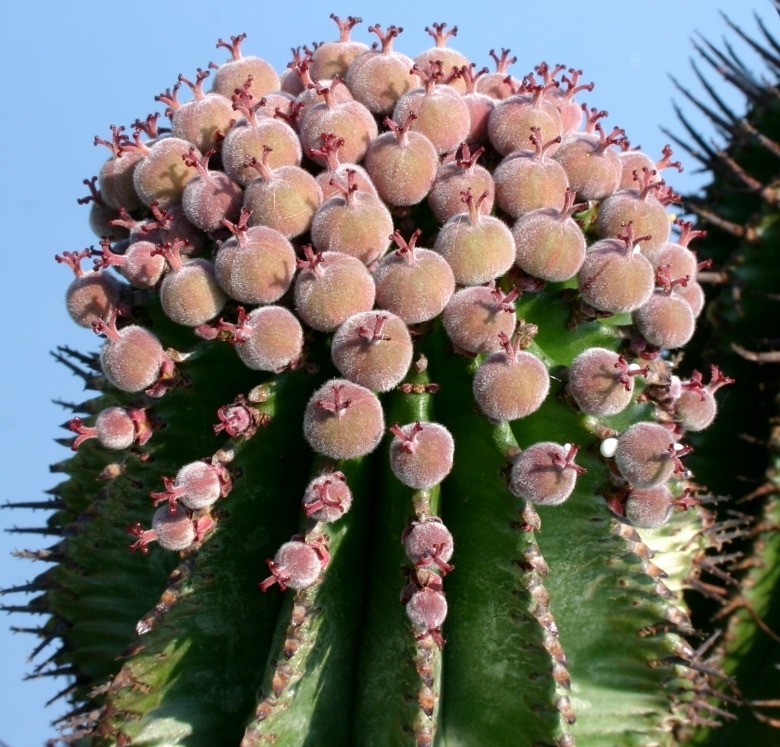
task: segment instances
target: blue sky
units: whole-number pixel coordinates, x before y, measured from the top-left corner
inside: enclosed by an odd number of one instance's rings
[[[291,47],[336,37],[329,13],[364,16],[353,37],[368,42],[368,24],[404,26],[396,47],[411,56],[432,45],[424,26],[443,21],[460,28],[451,44],[479,65],[489,64],[488,50],[508,46],[519,59],[512,71],[521,75],[543,60],[584,69],[584,81],[594,80],[596,89],[582,100],[609,111],[606,127],[623,126],[632,142],[656,158],[667,141],[659,126],[681,133],[671,104],[676,95],[668,74],[700,93],[689,61],[696,32],[717,44],[728,31],[718,8],[749,33],[758,31],[753,12],[780,38],[780,22],[770,0],[660,0],[617,3],[613,0],[560,0],[555,3],[518,3],[516,11],[500,0],[436,3],[395,0],[378,14],[365,0],[327,5],[309,0],[272,5],[262,0],[195,0],[168,4],[141,0],[121,6],[89,0],[73,3],[11,3],[3,11],[2,43],[4,66],[0,89],[5,116],[0,118],[3,152],[0,213],[7,248],[6,285],[0,296],[5,321],[0,330],[5,363],[0,370],[0,421],[4,433],[0,472],[4,487],[0,502],[42,499],[42,492],[58,483],[47,467],[69,453],[52,440],[66,434],[58,428],[69,416],[51,400],[81,401],[84,397],[79,380],[53,361],[48,351],[64,344],[91,352],[100,341],[70,321],[62,304],[69,271],[53,261],[54,254],[96,243],[87,225],[87,210],[75,201],[86,193],[81,181],[97,173],[108,152],[93,146],[93,136],[109,137],[109,124],[126,124],[160,108],[152,97],[173,84],[179,72],[190,78],[198,67],[225,59],[226,51],[214,48],[217,38],[246,32],[245,52],[265,57],[279,70],[287,64]],[[36,643],[32,636],[10,634],[9,627],[36,624],[32,617],[0,616],[0,739],[10,747],[39,747],[56,733],[49,723],[66,709],[62,701],[45,710],[43,704],[67,683],[46,678],[22,682],[32,666],[25,659]],[[0,588],[25,583],[45,568],[10,557],[13,549],[48,547],[51,537],[0,533]],[[44,525],[44,512],[0,511],[0,528]],[[680,153],[687,170],[668,179],[680,191],[693,192],[704,183],[694,164]],[[743,43],[735,44],[746,64],[757,64]],[[691,118],[709,138],[712,128],[693,113]],[[739,112],[743,102],[729,92],[726,98]],[[24,603],[23,594],[3,597],[8,604]]]

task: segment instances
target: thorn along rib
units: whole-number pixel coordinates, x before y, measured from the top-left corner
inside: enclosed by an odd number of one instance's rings
[[[85,180],[102,247],[57,255],[72,271],[69,299],[79,290],[79,320],[107,338],[98,357],[60,347],[53,355],[101,396],[70,408],[68,456],[51,468],[65,478],[46,502],[18,501],[8,506],[51,509],[45,526],[11,531],[56,535],[55,547],[17,555],[57,563],[34,581],[5,591],[39,594],[30,604],[6,609],[49,614],[36,654],[60,640],[34,674],[73,673],[79,686],[64,692],[74,711],[62,718],[65,744],[93,740],[154,745],[369,744],[532,744],[617,743],[616,734],[642,734],[644,742],[665,743],[692,720],[683,705],[693,686],[672,663],[698,663],[696,686],[717,690],[713,666],[694,657],[679,632],[692,630],[680,591],[686,585],[723,597],[729,584],[714,570],[697,580],[694,564],[707,547],[745,530],[742,524],[708,533],[685,457],[692,420],[680,398],[695,399],[699,379],[678,373],[665,347],[680,346],[694,327],[699,264],[687,241],[700,235],[669,220],[676,193],[655,171],[677,165],[668,146],[659,162],[636,150],[635,175],[623,173],[626,133],[580,99],[593,88],[580,70],[544,63],[507,77],[510,51],[491,52],[499,71],[492,78],[454,49],[455,31],[433,23],[436,48],[411,59],[399,52],[402,28],[371,26],[376,48],[350,41],[361,21],[335,18],[339,41],[296,50],[282,74],[243,49],[244,34],[216,43],[224,62],[187,74],[156,98],[168,108],[173,137],[155,116],[95,140],[110,151],[98,178]],[[602,301],[621,295],[626,274],[590,261],[597,236],[641,274],[631,303]],[[663,503],[651,522],[635,505],[647,485],[657,487]],[[740,129],[715,92],[712,116],[725,134]],[[678,240],[680,248],[668,265],[651,266],[649,256]],[[689,132],[703,162],[716,162],[718,153]],[[761,178],[757,170],[731,168],[749,189]],[[596,354],[600,361],[583,374],[581,363]],[[556,246],[563,230],[571,257]],[[587,178],[596,159],[602,179]],[[703,45],[713,64],[728,65]]]

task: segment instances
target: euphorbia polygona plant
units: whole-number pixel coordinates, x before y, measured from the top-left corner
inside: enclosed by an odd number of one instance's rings
[[[677,198],[660,169],[677,166],[666,151],[658,161],[630,147],[624,133],[578,99],[592,87],[578,70],[541,64],[514,78],[507,49],[496,55],[497,73],[488,73],[445,45],[456,30],[433,24],[434,47],[412,60],[394,49],[401,28],[370,26],[374,48],[349,40],[356,18],[335,19],[341,39],[301,52],[282,74],[242,50],[243,35],[217,43],[230,57],[159,95],[172,122],[138,121],[132,134],[113,126],[108,159],[91,186],[90,221],[101,246],[56,256],[76,274],[66,294],[72,318],[105,338],[98,356],[61,352],[99,393],[68,424],[77,453],[57,468],[70,475],[56,490],[49,527],[63,538],[38,558],[57,562],[32,584],[42,595],[28,606],[50,615],[39,634],[63,641],[53,664],[74,677],[62,741],[77,744],[600,745],[673,743],[678,727],[708,718],[708,669],[686,637],[693,634],[680,591],[706,543],[697,489],[684,462],[696,408],[714,409],[712,393],[727,377],[681,379],[673,372],[678,351],[692,336],[698,312],[692,227],[669,213]]]

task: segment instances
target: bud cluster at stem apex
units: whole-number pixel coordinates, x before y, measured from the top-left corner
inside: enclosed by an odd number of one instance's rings
[[[445,45],[444,24],[434,24],[436,46],[411,59],[394,48],[402,28],[373,26],[374,47],[349,39],[357,19],[335,19],[340,40],[300,53],[283,72],[241,50],[243,35],[217,45],[230,51],[230,60],[185,78],[157,97],[169,122],[154,115],[95,141],[111,152],[90,188],[90,223],[102,247],[57,255],[75,274],[65,297],[74,321],[106,337],[99,357],[107,386],[124,393],[128,408],[111,408],[98,415],[94,428],[74,418],[75,448],[93,437],[105,448],[142,450],[152,434],[155,402],[187,381],[187,354],[223,345],[264,382],[302,368],[326,372],[311,391],[301,427],[318,465],[301,502],[306,527],[267,561],[272,575],[259,585],[304,590],[317,582],[330,559],[321,525],[340,520],[354,503],[342,465],[371,453],[386,438],[392,475],[412,492],[436,489],[464,455],[444,424],[410,416],[408,423],[387,422],[384,409],[394,392],[430,397],[439,385],[435,377],[420,383],[431,338],[444,333],[450,360],[471,360],[474,417],[517,425],[556,399],[581,416],[581,443],[562,443],[552,422],[548,438],[518,449],[507,470],[507,489],[522,500],[551,506],[569,499],[584,468],[574,461],[579,450],[599,451],[607,463],[609,506],[622,520],[649,527],[695,502],[684,492],[684,434],[708,426],[715,414],[714,391],[731,380],[715,369],[707,386],[698,371],[684,382],[674,375],[666,351],[688,343],[703,305],[696,258],[687,244],[702,233],[667,212],[678,199],[660,172],[679,167],[667,146],[658,162],[631,146],[622,129],[604,127],[605,112],[588,108],[578,97],[593,88],[578,70],[542,63],[517,78],[510,73],[507,49],[492,74]],[[232,479],[224,449],[163,478],[165,491],[151,494],[157,508],[151,531],[132,525],[136,548],[154,540],[174,551],[196,546],[220,520],[213,506],[228,495]],[[451,570],[452,537],[438,518],[421,507],[405,533],[411,587],[403,594],[416,634],[441,645],[440,626],[447,611],[441,577]],[[259,400],[240,393],[214,416],[236,450],[265,423]],[[191,340],[191,351],[166,349],[164,325],[149,325],[142,310],[154,296],[166,318]],[[654,404],[619,429],[606,422],[628,412],[639,400]],[[579,342],[578,334],[604,325],[603,347]],[[567,326],[551,331],[547,306],[566,309]],[[556,352],[545,350],[554,335]]]

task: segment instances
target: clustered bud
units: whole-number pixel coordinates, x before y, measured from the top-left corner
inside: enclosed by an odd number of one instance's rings
[[[714,368],[706,386],[699,371],[680,381],[663,355],[690,340],[704,299],[695,277],[700,267],[687,243],[702,233],[678,219],[679,237],[671,239],[668,206],[679,199],[657,174],[673,163],[668,146],[659,162],[630,147],[622,129],[602,126],[605,113],[575,101],[575,94],[593,89],[579,82],[581,71],[542,64],[520,79],[508,75],[509,49],[495,54],[496,72],[490,74],[444,44],[458,29],[427,28],[436,45],[412,60],[393,48],[402,28],[370,26],[378,41],[371,47],[349,38],[360,19],[334,17],[340,39],[300,52],[280,76],[266,60],[242,54],[243,34],[216,44],[230,53],[230,60],[177,83],[156,98],[166,106],[171,132],[158,131],[155,114],[130,135],[113,125],[111,141],[96,138],[111,154],[90,186],[92,215],[102,246],[56,256],[76,275],[65,295],[73,321],[106,336],[99,363],[110,388],[148,399],[104,409],[91,427],[73,418],[74,449],[91,437],[109,450],[141,449],[152,433],[151,398],[186,383],[188,353],[164,348],[166,324],[197,345],[196,356],[223,344],[264,384],[288,375],[320,375],[302,415],[302,432],[318,466],[301,499],[306,531],[280,546],[261,585],[303,592],[318,583],[329,562],[327,526],[342,519],[362,496],[352,494],[345,465],[371,454],[385,438],[391,473],[417,499],[445,484],[456,459],[466,459],[447,426],[421,418],[386,426],[385,405],[393,390],[430,396],[439,384],[413,378],[425,371],[424,345],[443,329],[451,358],[471,359],[473,400],[460,404],[493,426],[528,418],[538,433],[545,406],[555,398],[585,424],[581,444],[556,442],[556,422],[544,423],[551,436],[513,452],[507,470],[507,490],[520,500],[547,507],[569,500],[584,469],[574,458],[596,459],[593,422],[619,415],[660,387],[668,396],[654,398],[656,422],[636,421],[600,444],[613,489],[608,504],[622,520],[653,528],[696,499],[673,495],[689,475],[680,460],[691,448],[679,442],[685,432],[705,429],[716,415],[715,391],[732,380]],[[212,507],[230,492],[233,478],[215,455],[186,464],[151,497],[157,508],[149,531],[132,525],[133,547],[145,551],[151,541],[178,552],[198,545],[221,519]],[[402,598],[417,641],[440,645],[447,607],[442,578],[452,570],[453,537],[441,520],[414,505],[416,514],[401,538],[411,566]],[[237,449],[265,423],[254,389],[219,408],[213,430]],[[608,317],[611,333],[567,346],[564,335]],[[570,309],[569,330],[551,329],[541,308],[552,299]],[[142,295],[155,295],[166,319],[156,323],[140,312]],[[80,268],[91,257],[94,271]]]

